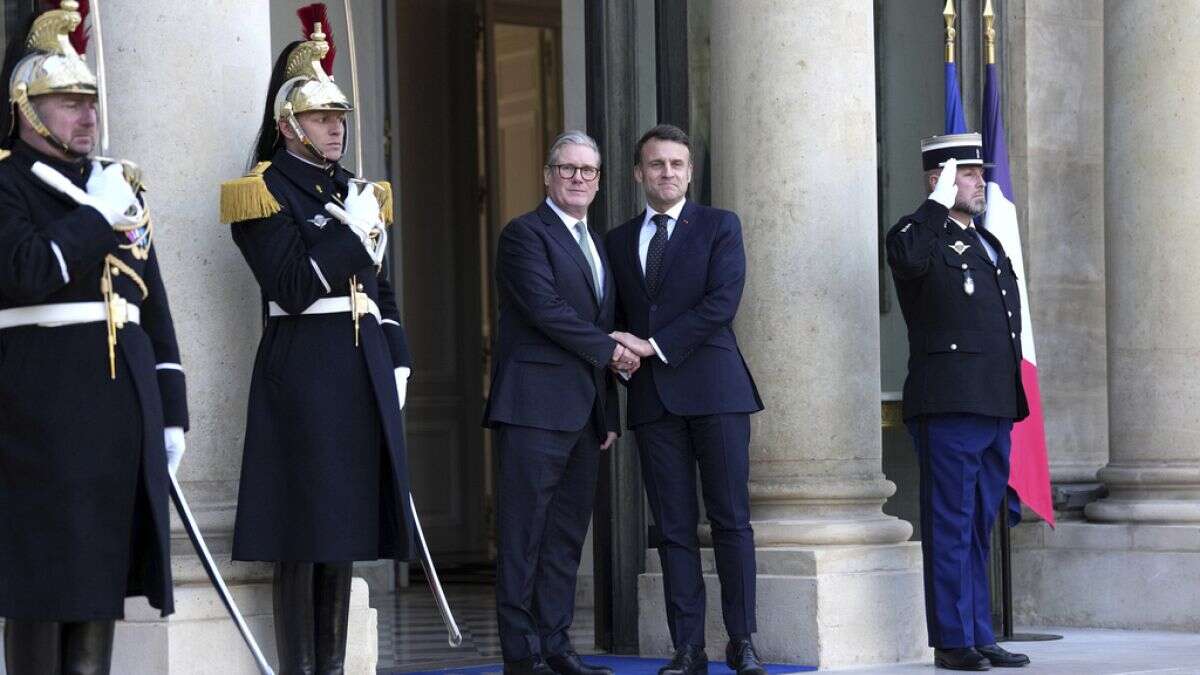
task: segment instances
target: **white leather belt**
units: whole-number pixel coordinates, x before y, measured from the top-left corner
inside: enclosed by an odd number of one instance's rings
[[[108,317],[105,303],[100,301],[91,302],[57,303],[19,307],[0,310],[0,329],[33,325],[44,327],[54,327],[77,324],[106,321]],[[121,325],[127,322],[140,323],[140,309],[135,305],[122,302],[118,306],[117,315],[113,317],[116,324]]]
[[[345,313],[350,313],[352,309],[350,296],[319,299],[306,308],[300,315],[311,315]],[[370,314],[376,318],[377,322],[381,322],[381,314],[376,302],[360,293],[359,301],[359,315]],[[287,312],[272,300],[269,304],[269,317],[298,316]]]

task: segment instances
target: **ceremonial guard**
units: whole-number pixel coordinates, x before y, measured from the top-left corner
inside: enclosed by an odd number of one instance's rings
[[[115,620],[123,617],[126,597],[143,595],[165,616],[173,612],[168,501],[170,477],[182,455],[187,418],[184,380],[170,311],[152,241],[153,229],[137,169],[130,163],[90,157],[97,143],[97,80],[81,57],[85,44],[77,2],[67,1],[35,18],[22,38],[11,43],[2,69],[9,99],[0,114],[0,258],[0,526],[0,615],[5,618],[5,660],[8,674],[109,673]]]
[[[347,145],[346,114],[353,106],[331,78],[333,51],[323,4],[300,10],[307,39],[291,43],[281,52],[272,72],[262,125],[250,174],[222,185],[221,215],[260,285],[264,328],[253,371],[233,551],[234,560],[275,562],[274,618],[281,673],[342,673],[345,653],[352,561],[383,559],[410,560],[418,554],[410,507],[409,480],[401,415],[411,360],[387,272],[386,223],[392,218],[389,184],[359,181],[338,163]]]
[[[903,414],[920,459],[921,529],[929,639],[938,667],[959,670],[988,670],[991,666],[1018,667],[1030,663],[1028,658],[997,647],[992,628],[987,570],[990,536],[1008,481],[1011,425],[1029,415],[1021,378],[1020,299],[1014,266],[996,237],[972,221],[986,210],[980,134],[972,133],[932,137],[921,142],[929,197],[917,211],[900,219],[887,235],[886,249],[907,326],[910,356],[903,396]]]

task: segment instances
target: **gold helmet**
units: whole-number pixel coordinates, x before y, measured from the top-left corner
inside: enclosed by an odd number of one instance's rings
[[[71,152],[69,145],[53,135],[40,118],[30,100],[35,97],[50,94],[82,94],[96,96],[98,91],[96,78],[72,43],[71,35],[84,21],[76,0],[63,0],[59,9],[46,11],[34,20],[25,43],[30,52],[19,61],[13,69],[9,84],[9,101],[14,108],[9,135],[15,131],[17,110],[37,133],[65,151]],[[82,37],[78,41],[81,47],[87,42]]]
[[[273,108],[275,119],[286,122],[309,150],[322,159],[326,159],[325,155],[311,143],[297,120],[297,115],[311,111],[336,111],[347,112],[353,109],[349,100],[326,71],[332,68],[334,49],[323,30],[328,24],[324,4],[316,3],[302,9],[299,13],[308,39],[295,45],[287,56],[283,82],[274,96]]]

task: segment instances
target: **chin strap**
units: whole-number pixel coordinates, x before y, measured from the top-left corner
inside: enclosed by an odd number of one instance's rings
[[[76,153],[69,145],[58,138],[45,126],[38,115],[27,94],[27,87],[23,82],[15,86],[13,103],[21,115],[36,133],[48,141],[55,147],[71,157],[81,158],[87,155]],[[17,123],[14,114],[13,127],[10,132],[16,131]]]

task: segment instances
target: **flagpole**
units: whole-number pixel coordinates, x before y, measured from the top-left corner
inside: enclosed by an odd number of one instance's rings
[[[1015,635],[1014,626],[1013,581],[1012,574],[1012,541],[1010,523],[1010,506],[1009,489],[1007,485],[1000,509],[999,538],[1001,577],[1001,632],[1000,641],[1011,642],[1039,641],[1061,639],[1061,635],[1032,633]],[[990,66],[993,70],[996,63],[996,37],[995,20],[996,16],[992,0],[986,0],[982,13],[983,23],[985,67]]]

